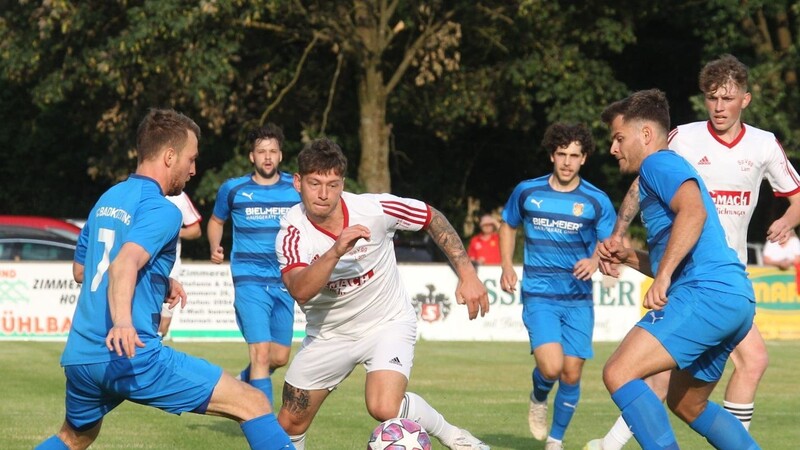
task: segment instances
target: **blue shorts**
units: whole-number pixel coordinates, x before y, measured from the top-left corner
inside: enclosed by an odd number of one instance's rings
[[[594,310],[592,305],[580,306],[565,306],[542,302],[524,302],[522,319],[528,331],[531,351],[546,343],[558,343],[562,345],[564,355],[585,359],[593,358],[592,338],[594,323]]]
[[[268,342],[274,342],[286,346],[290,346],[292,341],[294,322],[294,300],[289,294],[285,287],[281,285],[265,285],[247,284],[236,286],[234,306],[237,324],[244,337],[245,341],[249,344]]]
[[[751,329],[756,305],[745,296],[696,287],[682,286],[670,291],[667,304],[662,311],[650,311],[636,324],[650,333],[663,345],[677,363],[678,368],[688,370],[695,378],[709,382],[718,381],[721,376],[730,353]]]
[[[167,347],[160,347],[156,350],[137,355],[131,359],[124,358],[104,363],[65,366],[66,384],[66,419],[75,430],[84,430],[92,427],[108,413],[125,400],[158,408],[170,413],[177,414],[190,411],[204,414],[214,388],[223,374],[222,369],[200,358],[194,357]]]

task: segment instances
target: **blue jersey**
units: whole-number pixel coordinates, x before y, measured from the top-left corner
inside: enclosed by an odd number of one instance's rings
[[[591,257],[598,241],[608,238],[612,231],[615,219],[614,209],[607,195],[583,179],[572,192],[556,192],[549,184],[547,176],[524,181],[516,186],[504,208],[503,219],[513,229],[524,223],[525,244],[524,249],[524,267],[522,285],[522,302],[535,301],[578,306],[592,305],[593,301],[591,281],[578,280],[573,274],[574,265],[580,260]]]
[[[678,189],[686,180],[694,180],[699,186],[707,216],[700,236],[696,245],[691,249],[673,275],[669,292],[678,286],[690,284],[696,287],[707,288],[725,292],[738,293],[753,299],[752,285],[735,251],[728,246],[714,203],[698,173],[684,158],[671,150],[661,150],[645,158],[640,169],[640,206],[642,220],[647,230],[647,241],[652,271],[655,274],[662,259],[670,236],[675,216],[669,205]]]
[[[299,194],[294,188],[291,175],[282,172],[277,183],[270,185],[261,185],[252,180],[252,176],[248,175],[228,180],[219,187],[213,212],[215,216],[223,220],[232,218],[233,246],[230,259],[234,285],[251,284],[282,284],[280,271],[275,250],[275,240],[280,228],[280,220],[291,207],[300,202]]]
[[[126,358],[108,350],[104,341],[112,325],[108,300],[108,269],[124,244],[129,242],[137,244],[148,252],[150,259],[138,274],[132,301],[132,314],[133,324],[146,348],[137,349],[137,355],[158,348],[161,344],[157,332],[162,304],[168,293],[170,271],[176,258],[176,246],[182,219],[179,209],[165,198],[159,185],[152,179],[135,174],[105,192],[92,209],[78,243],[75,262],[84,265],[84,279],[69,335],[61,361],[62,365],[88,364]]]

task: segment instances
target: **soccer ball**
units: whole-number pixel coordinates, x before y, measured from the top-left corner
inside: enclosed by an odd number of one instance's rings
[[[417,423],[412,420],[403,418],[394,418],[386,421],[378,425],[373,432],[367,446],[367,450],[432,450],[430,438],[426,431]]]

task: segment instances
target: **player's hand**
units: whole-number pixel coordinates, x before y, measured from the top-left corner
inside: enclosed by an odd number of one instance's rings
[[[458,304],[466,304],[468,308],[468,315],[470,320],[475,319],[480,311],[481,318],[489,311],[488,293],[484,285],[476,275],[471,275],[459,280],[456,290],[456,300]]]
[[[645,295],[643,305],[647,309],[651,309],[657,311],[661,311],[666,306],[668,299],[666,292],[671,284],[671,282],[668,277],[662,277],[656,276],[651,286]]]
[[[186,306],[187,300],[187,295],[181,283],[174,279],[170,277],[170,289],[167,296],[166,301],[168,304],[170,310],[174,308],[179,302],[182,310]]]
[[[502,290],[509,293],[513,293],[515,292],[518,280],[517,274],[513,267],[509,268],[503,267],[500,281]]]
[[[146,346],[140,339],[136,330],[131,324],[125,324],[121,325],[114,325],[109,331],[105,341],[108,349],[114,352],[119,356],[125,356],[129,358],[135,357],[136,347],[142,348]]]
[[[772,223],[767,231],[767,239],[771,242],[781,244],[785,244],[791,236],[793,229],[783,218],[779,218]]]
[[[221,264],[224,260],[224,254],[223,247],[219,246],[212,250],[210,257],[211,262],[217,264]]]
[[[599,243],[597,247],[597,253],[600,257],[601,261],[613,264],[618,264],[625,263],[628,259],[632,250],[624,247],[621,241],[615,238],[609,238]]]
[[[370,240],[371,234],[370,230],[363,225],[357,224],[343,229],[333,246],[334,253],[339,259],[353,249],[359,239],[364,239],[368,241]]]
[[[598,267],[598,260],[595,258],[585,258],[576,262],[573,268],[573,275],[580,280],[586,281],[590,279]]]

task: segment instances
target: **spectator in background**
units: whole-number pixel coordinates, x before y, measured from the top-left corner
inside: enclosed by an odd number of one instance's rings
[[[800,241],[793,229],[788,239],[784,243],[774,242],[767,240],[764,246],[763,253],[764,264],[775,266],[783,270],[787,270],[800,261]]]
[[[202,233],[200,222],[202,217],[195,207],[187,194],[183,191],[178,195],[165,197],[181,210],[182,220],[182,225],[179,234],[179,239],[176,246],[176,259],[170,277],[180,281],[182,240],[192,240],[200,238]],[[173,315],[173,309],[166,300],[162,308],[161,316],[158,333],[163,338],[167,336]]]
[[[479,224],[480,232],[471,238],[468,249],[468,256],[473,263],[483,265],[500,265],[501,261],[500,254],[498,228],[499,230],[499,223],[491,214],[486,214],[481,217]]]

